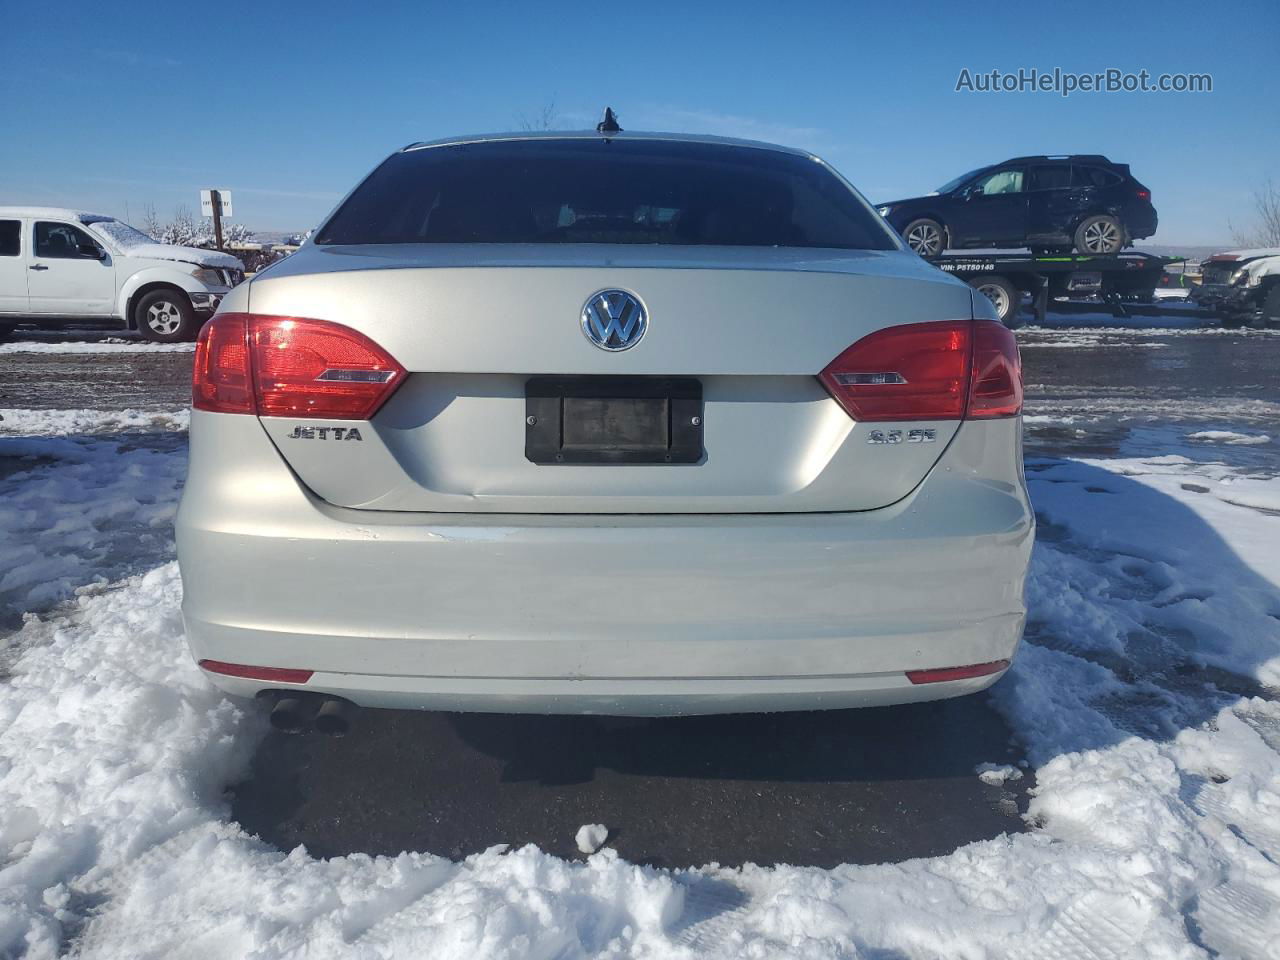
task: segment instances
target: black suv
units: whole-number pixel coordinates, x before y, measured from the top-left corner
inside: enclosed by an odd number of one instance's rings
[[[1133,178],[1127,165],[1115,163],[1100,155],[1024,156],[972,171],[945,184],[932,195],[880,205],[878,210],[906,240],[910,247],[925,258],[949,248],[994,247],[1027,247],[1037,252],[1070,252],[1073,247],[1085,254],[1111,254],[1156,232],[1157,220],[1149,189]]]

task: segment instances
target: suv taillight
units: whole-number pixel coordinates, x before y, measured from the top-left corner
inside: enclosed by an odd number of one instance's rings
[[[193,406],[196,410],[302,418],[368,420],[404,380],[406,370],[382,348],[361,333],[330,321],[239,313],[218,314],[204,326],[197,342],[193,373]]]
[[[866,336],[844,351],[820,375],[821,382],[852,418],[859,421],[884,422],[1009,417],[1020,413],[1022,402],[1022,381],[1019,355],[1013,333],[997,321],[974,321],[919,323],[886,328]]]

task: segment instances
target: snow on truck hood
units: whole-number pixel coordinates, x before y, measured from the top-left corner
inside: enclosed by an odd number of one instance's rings
[[[1211,261],[1223,261],[1246,260],[1262,257],[1280,256],[1280,247],[1259,247],[1227,251],[1213,255],[1207,259]]]
[[[214,250],[156,243],[157,244],[145,244],[129,247],[126,252],[128,257],[167,260],[192,263],[201,266],[243,270],[243,264],[235,256]]]

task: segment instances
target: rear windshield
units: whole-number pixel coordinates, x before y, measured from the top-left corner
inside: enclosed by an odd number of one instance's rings
[[[585,243],[813,247],[884,250],[898,249],[887,227],[835,174],[810,158],[772,150],[690,142],[591,139],[503,141],[417,149],[392,155],[357,188],[315,237],[318,244],[468,243]]]

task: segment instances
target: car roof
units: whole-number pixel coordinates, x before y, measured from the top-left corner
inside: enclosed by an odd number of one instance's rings
[[[27,218],[43,218],[69,220],[84,222],[114,220],[114,217],[65,208],[44,207],[0,206],[0,217]]]
[[[483,134],[412,143],[399,152],[406,152],[438,147],[480,143],[522,141],[582,141],[603,139],[633,141],[695,143],[769,150],[809,158],[815,156],[806,150],[760,141],[716,136],[680,133],[622,131],[607,136],[599,132],[578,130],[574,131],[531,131]]]
[[[1041,161],[1075,161],[1105,164],[1113,164],[1106,156],[1102,155],[1082,154],[1078,155],[1033,155],[1014,157],[1003,162],[1006,164],[1018,162]]]

